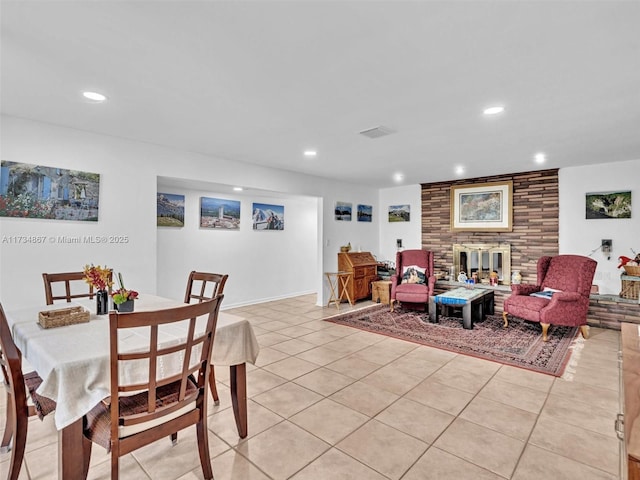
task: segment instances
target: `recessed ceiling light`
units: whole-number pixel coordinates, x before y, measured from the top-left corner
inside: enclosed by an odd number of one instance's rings
[[[490,106],[492,107],[488,107],[483,110],[483,114],[488,116],[500,114],[504,112],[505,108],[504,106]]]
[[[540,164],[545,162],[546,160],[546,155],[543,153],[536,153],[534,157],[535,161]]]
[[[85,91],[84,93],[83,91],[83,96],[88,99],[97,102],[103,102],[108,98],[104,95],[96,92],[89,91]]]
[[[465,171],[463,166],[457,166],[455,169],[455,173],[458,175],[462,175],[464,172]]]
[[[314,150],[308,150],[304,151],[304,156],[307,157],[315,157],[317,154],[318,153]]]
[[[243,191],[243,187],[233,187],[233,190],[236,191]]]
[[[393,176],[394,181],[398,182],[402,182],[404,178],[404,175],[401,173],[395,173]]]

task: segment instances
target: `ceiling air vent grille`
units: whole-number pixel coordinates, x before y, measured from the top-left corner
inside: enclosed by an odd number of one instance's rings
[[[379,126],[373,128],[361,131],[360,134],[369,138],[373,139],[385,136],[394,133],[393,129],[383,126]]]

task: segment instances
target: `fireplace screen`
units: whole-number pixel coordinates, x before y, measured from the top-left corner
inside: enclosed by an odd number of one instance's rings
[[[510,265],[511,261],[510,256],[511,252],[509,244],[453,244],[453,253],[454,267],[457,273],[464,272],[470,279],[475,272],[482,283],[488,283],[491,272],[497,272],[500,284],[510,285],[511,273]]]

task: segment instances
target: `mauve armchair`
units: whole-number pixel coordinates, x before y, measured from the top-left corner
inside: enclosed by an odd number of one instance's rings
[[[553,257],[544,256],[539,259],[537,265],[537,284],[519,284],[511,286],[512,295],[505,299],[503,313],[504,327],[508,327],[508,315],[541,324],[543,338],[546,342],[549,325],[579,326],[584,339],[588,338],[587,315],[589,304],[589,297],[596,268],[598,262],[590,258],[578,255],[558,255]],[[551,298],[542,298],[530,294],[547,291]]]
[[[425,250],[405,250],[397,252],[396,259],[396,273],[391,276],[391,293],[390,308],[393,312],[395,302],[423,305],[426,312],[427,311],[430,296],[434,296],[434,291],[436,279],[434,275],[434,265],[433,252]],[[418,270],[413,278],[407,278],[403,283],[403,276],[410,270]],[[411,269],[411,267],[418,267],[418,269]]]

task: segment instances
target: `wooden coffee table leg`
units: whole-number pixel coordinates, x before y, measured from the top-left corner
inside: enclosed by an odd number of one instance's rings
[[[472,329],[473,327],[472,314],[472,306],[471,302],[467,301],[469,302],[465,303],[462,309],[463,315],[463,328],[466,329]]]
[[[232,404],[237,427],[240,438],[244,438],[248,435],[247,412],[246,374],[246,363],[230,366],[230,385]]]

